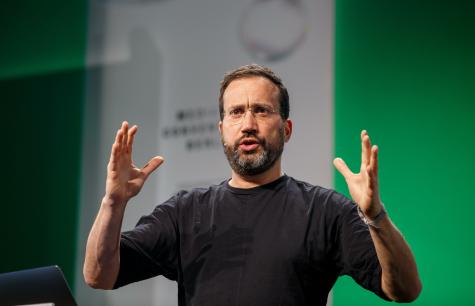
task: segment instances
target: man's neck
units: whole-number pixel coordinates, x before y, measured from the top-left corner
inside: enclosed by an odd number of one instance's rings
[[[260,174],[248,176],[241,175],[232,170],[232,176],[230,182],[229,180],[229,185],[236,188],[240,188],[245,189],[252,188],[267,184],[276,180],[283,175],[280,160],[277,160],[271,168]]]

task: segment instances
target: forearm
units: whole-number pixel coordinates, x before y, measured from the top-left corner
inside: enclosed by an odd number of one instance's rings
[[[100,209],[90,233],[87,242],[85,260],[83,270],[84,278],[87,284],[93,288],[108,289],[112,289],[119,272],[119,262],[120,238],[121,226],[125,209],[125,204],[121,205],[115,205],[111,201],[104,198],[101,204]]]
[[[387,215],[379,224],[377,228],[370,226],[370,233],[377,253],[378,259],[382,268],[382,289],[389,298],[395,301],[402,302],[409,302],[415,300],[418,296],[422,288],[417,269],[416,263],[413,255],[408,245],[398,229],[394,225]]]

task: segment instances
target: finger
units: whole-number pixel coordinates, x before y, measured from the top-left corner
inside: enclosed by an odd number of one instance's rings
[[[132,153],[132,150],[134,137],[138,129],[137,125],[134,125],[130,130],[129,128],[128,135],[127,152]]]
[[[119,154],[121,152],[122,148],[123,137],[123,133],[122,126],[117,132],[115,141],[114,145],[115,143],[117,146],[116,154]]]
[[[371,156],[370,165],[367,166],[366,172],[369,178],[367,182],[368,187],[372,190],[378,190],[378,148],[375,144],[371,149]]]
[[[122,150],[125,151],[127,150],[128,134],[128,122],[126,121],[125,120],[122,124],[122,131],[123,135],[122,144]]]
[[[119,147],[117,143],[114,143],[112,146],[110,160],[108,165],[108,169],[111,170],[115,170],[116,168],[118,159],[119,151],[118,147]]]
[[[164,161],[163,157],[159,156],[155,156],[157,157],[152,158],[141,170],[145,177],[146,178],[161,165]]]
[[[118,158],[120,151],[120,141],[119,143],[118,138],[120,138],[120,135],[116,135],[116,140],[112,145],[111,150],[111,154],[110,159],[112,160],[116,160]]]
[[[373,145],[371,148],[370,170],[370,175],[373,177],[377,177],[378,175],[378,147],[377,145]]]
[[[379,198],[379,177],[378,179],[379,173],[379,149],[376,145],[372,147],[372,151],[373,159],[372,165],[374,176],[374,180],[373,178],[374,184],[374,189],[376,193],[378,198]]]
[[[115,140],[111,148],[111,152],[109,164],[112,169],[114,169],[117,162],[118,157],[119,157],[121,145],[122,137],[121,129],[119,129],[116,134]]]
[[[333,163],[336,168],[343,176],[346,179],[353,175],[352,171],[350,170],[346,164],[343,159],[339,158],[335,158],[333,162]]]
[[[370,143],[370,139],[368,135],[366,130],[363,130],[361,133],[362,156],[361,159],[361,168],[364,169],[369,164],[370,158],[370,148],[371,144]]]

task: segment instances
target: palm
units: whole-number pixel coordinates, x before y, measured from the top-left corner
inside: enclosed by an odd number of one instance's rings
[[[350,194],[353,199],[360,207],[360,208],[364,210],[368,208],[372,199],[373,191],[369,186],[369,177],[363,169],[360,173],[354,174],[352,173],[346,180]]]
[[[370,139],[365,130],[361,132],[362,149],[362,155],[360,172],[355,174],[350,170],[342,159],[336,158],[334,161],[335,166],[344,177],[347,183],[349,191],[353,199],[364,213],[370,216],[374,215],[374,212],[379,210],[380,201],[379,197],[378,176],[378,161],[377,154],[378,150],[377,146],[371,147]]]
[[[140,169],[136,168],[133,164],[125,165],[117,170],[110,170],[108,175],[106,187],[106,192],[114,198],[121,199],[127,199],[132,197],[136,195],[141,189],[144,183],[145,179],[143,174],[141,174]]]
[[[155,170],[164,160],[160,157],[154,157],[147,165],[140,169],[135,166],[132,161],[132,148],[134,136],[137,131],[137,126],[128,129],[128,125],[125,121],[117,133],[115,141],[112,147],[110,160],[108,166],[108,172],[106,184],[106,195],[115,202],[122,203],[126,203],[129,199],[138,194],[149,174]]]

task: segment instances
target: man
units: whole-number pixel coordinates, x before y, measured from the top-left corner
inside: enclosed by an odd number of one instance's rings
[[[129,127],[125,121],[117,133],[108,167],[106,190],[99,212],[88,239],[84,269],[85,281],[94,288],[110,289],[158,275],[177,281],[179,288],[179,305],[325,305],[328,294],[339,275],[350,275],[361,285],[387,300],[406,302],[416,299],[422,289],[413,255],[403,237],[390,220],[379,197],[378,176],[378,148],[371,145],[367,131],[361,132],[362,156],[360,173],[352,173],[341,158],[335,159],[334,164],[345,178],[354,202],[333,191],[296,180],[282,173],[281,160],[284,145],[292,136],[292,121],[288,119],[289,113],[288,92],[280,80],[270,69],[256,65],[247,65],[239,68],[226,75],[222,82],[219,101],[220,115],[219,129],[225,153],[231,167],[231,179],[209,187],[180,192],[154,210],[149,216],[143,217],[132,231],[120,233],[122,219],[128,200],[138,194],[146,179],[164,160],[160,157],[153,157],[141,170],[132,164],[132,148],[137,126]]]

